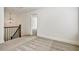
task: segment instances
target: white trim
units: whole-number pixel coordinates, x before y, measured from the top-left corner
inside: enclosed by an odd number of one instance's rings
[[[64,39],[57,37],[51,37],[43,35],[38,35],[36,36],[46,38],[51,40],[55,40],[68,43],[76,45],[79,45],[79,42],[74,40],[68,39]]]

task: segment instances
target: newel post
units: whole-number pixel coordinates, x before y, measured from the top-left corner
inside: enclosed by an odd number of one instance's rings
[[[19,25],[19,37],[21,37],[21,25]]]

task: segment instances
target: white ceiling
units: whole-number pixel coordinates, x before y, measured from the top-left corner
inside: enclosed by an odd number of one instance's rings
[[[31,11],[39,9],[41,7],[5,7],[5,11],[8,10],[8,11],[12,11],[20,13],[30,12]]]

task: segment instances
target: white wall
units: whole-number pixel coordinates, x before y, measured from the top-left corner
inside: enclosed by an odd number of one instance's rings
[[[22,29],[23,35],[31,35],[31,17],[29,16],[25,13],[21,15],[21,20],[22,18],[21,22],[23,25],[22,24],[23,29],[23,31]]]
[[[79,40],[77,39],[78,31],[78,8],[45,8],[47,9],[43,9],[38,16],[39,17],[38,24],[38,36],[42,36],[53,39],[53,38],[60,41],[63,41],[76,44],[77,42],[77,45]]]
[[[29,23],[30,21],[25,18],[29,18],[26,16],[26,13],[21,14],[23,13],[16,13],[18,12],[15,13],[14,11],[10,11],[5,9],[5,16],[4,14],[5,22],[5,26],[18,26],[20,23],[22,25],[21,29],[22,35],[28,35],[29,31]],[[11,13],[12,18],[13,22],[14,23],[10,24],[8,22],[10,15],[9,13]]]
[[[17,26],[21,23],[20,19],[19,14],[14,12],[15,11],[11,11],[4,9],[4,18],[5,20],[4,23],[5,21],[4,25],[7,26],[16,26],[17,24]],[[10,15],[12,19],[12,23],[11,24],[8,22],[10,17]],[[11,16],[10,14],[11,12]]]
[[[0,7],[0,43],[3,43],[4,41],[4,8],[2,7]]]
[[[45,37],[51,39],[62,41],[74,44],[79,44],[79,41],[77,35],[78,37],[78,8],[72,7],[61,7],[55,8],[56,7],[52,8],[43,8],[39,10],[29,13],[28,14],[32,15],[33,13],[37,13],[38,15],[38,26],[37,35],[43,37]]]

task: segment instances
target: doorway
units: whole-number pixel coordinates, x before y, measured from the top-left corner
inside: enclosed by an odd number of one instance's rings
[[[34,14],[33,16],[32,14],[31,21],[31,27],[32,35],[38,36],[37,35],[37,19],[38,19],[36,14]]]

